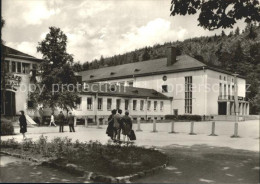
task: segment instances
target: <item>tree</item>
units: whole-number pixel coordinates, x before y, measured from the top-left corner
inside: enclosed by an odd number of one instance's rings
[[[145,61],[150,59],[150,56],[148,52],[148,48],[146,47],[145,46],[144,52],[142,56],[142,61]]]
[[[249,30],[248,38],[254,40],[257,36],[257,34],[254,29],[254,27],[251,23]]]
[[[226,35],[224,31],[222,29],[221,36],[223,37],[227,36]]]
[[[73,63],[73,59],[72,55],[68,54],[66,50],[67,48],[67,36],[58,28],[54,27],[50,27],[50,32],[46,36],[44,40],[38,43],[37,52],[41,52],[43,56],[43,61],[40,65],[41,71],[41,79],[38,83],[42,90],[42,91],[38,88],[31,93],[32,100],[39,104],[41,104],[45,107],[49,107],[53,110],[57,107],[67,111],[76,107],[76,103],[78,103],[78,91],[75,89],[77,84],[77,80],[72,69],[71,64]]]
[[[72,69],[73,67],[73,71],[77,72],[81,72],[83,69],[82,63],[81,65],[79,61],[78,62],[73,64]]]
[[[87,70],[91,69],[90,68],[89,62],[88,61],[84,63],[83,66],[82,66],[84,71]]]
[[[228,37],[232,37],[234,35],[233,31],[230,31],[229,35],[228,36]]]
[[[103,67],[105,63],[105,61],[103,56],[102,54],[99,61],[99,65]]]
[[[135,51],[133,53],[132,60],[133,64],[134,63],[139,61],[139,59]]]
[[[221,28],[233,28],[233,25],[238,21],[236,20],[244,19],[245,22],[260,22],[260,5],[259,0],[240,0],[242,1],[234,0],[171,0],[171,6],[170,10],[171,12],[171,16],[193,14],[199,13],[198,19],[199,23],[198,25],[204,28],[209,30],[213,30]]]
[[[240,30],[238,26],[235,31],[235,35],[237,36],[240,35]]]

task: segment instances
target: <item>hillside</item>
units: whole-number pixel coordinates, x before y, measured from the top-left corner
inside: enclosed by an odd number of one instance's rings
[[[228,35],[223,34],[209,37],[203,37],[188,39],[181,42],[169,42],[162,44],[157,44],[151,47],[147,47],[123,54],[114,56],[109,58],[105,58],[101,57],[100,60],[95,60],[90,63],[88,61],[81,66],[79,63],[75,64],[75,70],[79,71],[99,68],[135,62],[139,62],[147,60],[165,57],[165,53],[167,46],[172,45],[177,47],[177,55],[186,54],[206,63],[232,72],[236,72],[246,77],[248,88],[247,96],[251,106],[250,110],[254,115],[260,111],[260,34],[260,26],[253,25],[249,25],[240,33],[240,29],[236,29],[235,33],[232,32]]]

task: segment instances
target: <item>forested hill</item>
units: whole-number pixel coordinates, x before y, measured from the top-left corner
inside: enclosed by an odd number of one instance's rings
[[[260,81],[260,26],[253,25],[249,25],[242,31],[236,28],[235,32],[230,32],[227,36],[223,31],[222,34],[209,37],[199,37],[185,40],[181,42],[169,42],[162,44],[157,44],[151,47],[147,47],[123,54],[114,56],[109,58],[105,58],[101,57],[100,60],[95,60],[90,63],[86,61],[82,66],[78,63],[74,65],[76,71],[93,69],[135,62],[141,62],[147,60],[165,57],[166,48],[170,45],[176,46],[177,50],[177,55],[186,54],[191,56],[201,61],[224,69],[229,71],[238,73],[245,76],[250,87],[247,96],[249,98],[251,107],[251,113],[256,113],[260,111],[260,93],[259,89]]]

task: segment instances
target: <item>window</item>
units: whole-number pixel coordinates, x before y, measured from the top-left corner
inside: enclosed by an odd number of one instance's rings
[[[21,73],[21,63],[19,62],[17,62],[17,73]]]
[[[192,112],[192,76],[189,76],[185,77],[185,113],[191,114]]]
[[[151,106],[151,101],[148,101],[147,104],[147,110],[150,110]]]
[[[32,68],[34,69],[37,69],[37,64],[32,64]]]
[[[29,74],[30,70],[30,64],[26,63],[22,63],[22,73],[27,74]]]
[[[127,98],[125,101],[125,110],[128,110],[129,106],[129,100]]]
[[[226,77],[224,75],[224,81],[226,81]]]
[[[102,98],[98,98],[98,110],[102,110],[103,103],[102,105],[103,102],[103,99]]]
[[[232,96],[234,96],[235,92],[235,88],[233,84],[232,86]]]
[[[123,81],[124,82],[119,82],[119,86],[124,86],[125,82]]]
[[[128,81],[128,86],[133,87],[133,81]]]
[[[164,102],[162,100],[160,103],[160,111],[163,111]]]
[[[140,110],[143,111],[144,109],[144,100],[140,100]]]
[[[92,105],[93,107],[92,102],[92,97],[88,97],[87,100],[87,108],[88,110],[92,110]]]
[[[222,84],[220,82],[219,87],[219,96],[222,96]]]
[[[157,109],[157,101],[154,101],[154,111],[158,110]]]
[[[121,99],[117,99],[116,102],[116,108],[119,109],[120,109],[121,105]]]
[[[224,84],[224,97],[226,97],[226,84]]]
[[[112,108],[112,100],[113,99],[109,98],[107,100],[107,110],[111,110]]]
[[[230,96],[230,85],[228,85],[228,96]]]
[[[13,60],[12,63],[12,72],[16,72],[16,64]]]
[[[80,96],[77,100],[76,108],[77,110],[81,110],[81,106],[82,98]]]
[[[6,59],[5,64],[5,72],[7,72],[8,73],[10,68],[9,65],[10,65],[10,61],[7,61]]]
[[[219,77],[220,81],[222,78],[221,74]]]
[[[133,110],[136,110],[137,102],[137,100],[133,100]]]
[[[28,108],[34,108],[34,104],[33,101],[29,100],[27,102]]]
[[[162,85],[162,93],[167,93],[168,91],[168,85]]]

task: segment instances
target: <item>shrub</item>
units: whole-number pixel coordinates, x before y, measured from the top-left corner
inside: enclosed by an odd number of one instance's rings
[[[19,143],[17,141],[16,142],[14,138],[10,139],[7,139],[9,140],[3,141],[1,139],[1,143],[0,144],[2,148],[11,148],[15,149],[19,147]]]
[[[178,116],[174,115],[167,115],[166,114],[165,119],[170,120],[174,120],[189,121],[200,121],[202,120],[202,116],[198,115],[176,115]]]
[[[14,135],[14,128],[12,122],[7,120],[1,119],[1,127],[0,134],[3,135]]]

